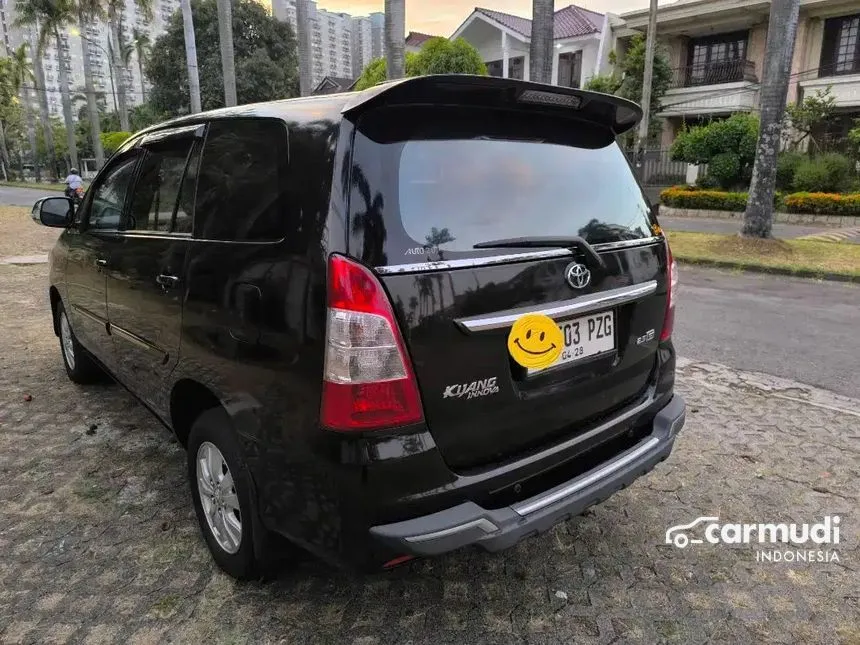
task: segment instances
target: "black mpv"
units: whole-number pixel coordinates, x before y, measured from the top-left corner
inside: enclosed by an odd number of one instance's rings
[[[71,380],[83,384],[107,371],[165,423],[187,449],[190,487],[201,530],[218,565],[238,579],[270,572],[271,554],[292,543],[335,563],[380,568],[472,544],[495,552],[555,525],[612,495],[666,458],[685,419],[685,403],[674,391],[675,353],[671,339],[677,275],[669,246],[615,139],[642,116],[636,105],[612,96],[509,79],[462,76],[430,76],[387,83],[362,92],[265,103],[184,117],[140,132],[124,144],[95,179],[78,209],[62,196],[38,201],[32,216],[42,224],[66,228],[51,255],[49,300],[65,366]]]

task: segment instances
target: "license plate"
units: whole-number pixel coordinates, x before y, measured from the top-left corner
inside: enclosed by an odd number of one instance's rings
[[[551,365],[546,368],[528,370],[529,374],[588,358],[615,349],[615,324],[614,311],[608,311],[559,322],[559,326],[564,340],[564,348],[558,359]]]

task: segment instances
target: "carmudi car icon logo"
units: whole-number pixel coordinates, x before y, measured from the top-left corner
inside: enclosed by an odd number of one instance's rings
[[[738,545],[750,544],[761,545],[756,551],[756,562],[839,562],[839,555],[836,549],[831,547],[840,543],[840,517],[827,515],[819,523],[721,523],[717,516],[701,516],[691,522],[672,526],[666,531],[664,543],[683,550],[690,545],[707,543],[715,545],[719,544]],[[794,548],[777,548],[782,545]]]

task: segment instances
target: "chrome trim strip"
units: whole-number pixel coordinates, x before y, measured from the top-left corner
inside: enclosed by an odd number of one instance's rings
[[[431,541],[447,537],[464,531],[474,527],[479,528],[488,534],[497,531],[498,527],[490,521],[484,518],[480,518],[463,524],[430,533],[405,537],[405,541],[414,543]]]
[[[613,242],[602,243],[591,245],[597,251],[605,251],[626,248],[631,248],[641,246],[646,246],[663,241],[663,238],[659,236],[651,236],[653,237],[630,240],[625,240]]]
[[[71,307],[74,311],[88,318],[101,325],[104,325],[108,322],[106,318],[102,318],[86,309],[72,303]]]
[[[603,466],[547,494],[516,504],[511,507],[515,512],[522,516],[526,516],[566,498],[587,487],[592,485],[609,476],[653,449],[660,443],[660,438],[652,437],[644,443]]]
[[[572,250],[565,248],[556,248],[543,250],[492,256],[488,256],[441,261],[379,266],[374,269],[378,275],[390,275],[470,268],[533,260],[558,258],[573,255]],[[654,237],[597,244],[591,245],[597,252],[651,245],[664,239],[655,235]]]
[[[162,358],[165,356],[165,352],[164,352],[154,345],[146,341],[135,334],[113,324],[110,324],[110,334],[115,334],[122,338],[143,349],[160,354]]]
[[[477,332],[508,327],[514,323],[520,316],[530,313],[540,313],[555,319],[563,318],[599,309],[610,308],[646,297],[654,293],[658,287],[655,279],[647,282],[634,285],[586,295],[571,299],[552,306],[542,305],[535,305],[513,309],[487,316],[478,316],[460,319],[454,322],[469,332]]]
[[[527,252],[493,256],[488,256],[431,262],[381,266],[374,269],[379,275],[386,275],[447,270],[487,266],[515,262],[563,257],[572,255],[571,249],[562,248],[554,248]]]

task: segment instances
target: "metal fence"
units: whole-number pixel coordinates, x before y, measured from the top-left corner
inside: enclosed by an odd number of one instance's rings
[[[684,162],[671,160],[669,149],[653,149],[644,151],[640,164],[636,159],[634,151],[630,150],[625,151],[642,185],[661,186],[666,186],[685,183],[688,164]]]

